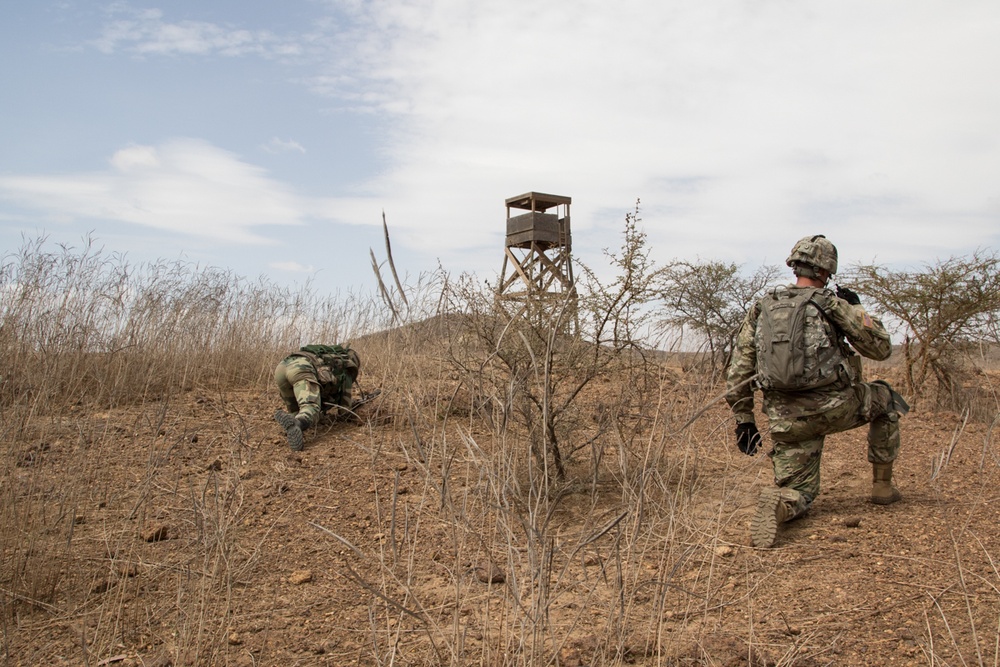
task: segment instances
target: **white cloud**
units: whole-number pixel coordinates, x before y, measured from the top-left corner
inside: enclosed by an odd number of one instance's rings
[[[112,156],[111,161],[112,166],[120,172],[128,172],[134,169],[153,168],[159,167],[160,163],[157,151],[154,147],[134,145],[127,148],[119,150]]]
[[[907,1],[798,3],[783,2],[651,3],[639,0],[536,3],[528,0],[388,1],[350,4],[358,23],[349,40],[352,49],[331,66],[324,92],[340,95],[363,109],[377,108],[394,121],[384,144],[392,166],[369,184],[392,217],[408,227],[407,241],[435,253],[482,243],[484,233],[502,233],[505,198],[531,189],[573,196],[574,227],[581,238],[615,226],[637,197],[644,201],[644,218],[659,256],[696,254],[737,258],[782,257],[794,240],[817,229],[836,239],[850,256],[871,257],[877,240],[882,257],[909,260],[998,240],[995,174],[1000,172],[1000,143],[995,134],[995,118],[1000,117],[1000,42],[995,32],[1000,6],[982,0],[952,4]]]
[[[168,22],[160,9],[135,10],[126,5],[118,5],[112,8],[112,14],[122,16],[105,25],[99,38],[90,43],[102,53],[111,54],[121,50],[140,55],[219,55],[232,57],[250,55],[269,57],[288,57],[302,55],[303,47],[298,38],[281,37],[267,30],[251,30],[199,21]]]
[[[298,141],[281,139],[277,137],[272,137],[267,143],[262,146],[263,150],[268,153],[275,154],[294,152],[305,154],[306,150]]]
[[[281,262],[273,262],[268,264],[269,267],[273,269],[285,272],[310,274],[315,272],[317,270],[311,265],[304,265],[295,261],[285,261]]]
[[[269,177],[263,169],[248,163],[234,155],[200,140],[178,139],[155,146],[129,146],[118,151],[110,158],[110,170],[82,174],[29,176],[0,176],[0,197],[62,220],[111,220],[193,236],[242,243],[267,243],[267,237],[256,230],[273,226],[294,226],[317,214],[337,219],[335,203],[298,196],[288,186]]]

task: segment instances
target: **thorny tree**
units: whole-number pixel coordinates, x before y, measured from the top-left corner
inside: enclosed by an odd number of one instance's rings
[[[699,261],[677,260],[660,270],[657,281],[657,290],[662,301],[660,321],[662,326],[684,333],[689,331],[698,338],[712,370],[717,371],[727,366],[733,346],[741,324],[752,302],[765,286],[778,278],[779,270],[773,266],[763,266],[750,275],[744,275],[739,264],[712,260]]]
[[[922,271],[895,271],[877,264],[862,264],[853,267],[844,277],[864,297],[874,301],[873,310],[887,316],[888,323],[895,321],[904,334],[903,345],[906,392],[913,397],[921,395],[926,384],[932,378],[936,380],[938,402],[954,396],[959,354],[975,342],[989,337],[991,328],[1000,313],[1000,259],[994,251],[978,250],[970,256],[954,257],[926,265]]]

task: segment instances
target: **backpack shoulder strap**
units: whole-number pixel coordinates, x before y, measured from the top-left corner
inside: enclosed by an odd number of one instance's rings
[[[807,301],[813,304],[819,311],[825,320],[830,324],[836,335],[841,336],[842,332],[840,327],[830,315],[831,301],[833,294],[829,289],[823,288],[814,288],[812,293]]]

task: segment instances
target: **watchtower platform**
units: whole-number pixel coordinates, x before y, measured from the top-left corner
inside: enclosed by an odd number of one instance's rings
[[[573,270],[571,258],[570,197],[534,192],[530,192],[505,199],[507,217],[504,261],[497,293],[499,299],[522,301],[527,306],[544,302],[550,305],[572,293],[571,298],[575,298]]]

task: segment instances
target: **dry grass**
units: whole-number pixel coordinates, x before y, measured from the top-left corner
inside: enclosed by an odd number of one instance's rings
[[[689,429],[683,426],[720,392],[719,385],[679,365],[627,355],[593,373],[571,349],[556,348],[512,362],[495,363],[501,343],[481,334],[484,316],[439,276],[428,276],[408,294],[406,323],[390,329],[380,302],[347,295],[333,301],[180,263],[132,267],[93,248],[48,250],[40,240],[3,259],[0,269],[0,438],[0,653],[8,664],[259,665],[275,664],[448,665],[842,665],[844,632],[857,632],[875,654],[882,638],[868,636],[874,597],[807,613],[762,594],[793,567],[803,572],[821,558],[843,557],[836,543],[803,542],[802,551],[757,552],[741,542],[752,486],[770,480],[766,460],[743,458],[729,445],[731,425],[719,403]],[[273,444],[271,371],[282,352],[301,343],[351,340],[365,361],[361,387],[385,391],[349,436],[327,426],[312,437],[331,446],[296,459]],[[992,556],[995,536],[955,529],[943,582],[923,582],[934,594],[921,628],[914,628],[912,664],[997,664],[999,577]],[[565,476],[556,477],[530,445],[541,411],[517,411],[528,391],[562,410],[552,429],[564,456]],[[946,495],[970,432],[960,423],[932,483]],[[974,455],[984,478],[996,469],[991,425]],[[289,589],[288,572],[304,562],[322,590]],[[867,584],[839,580],[818,598],[827,606],[838,586],[868,597]],[[969,524],[996,500],[985,491]],[[889,545],[872,543],[880,559],[896,557]],[[541,368],[561,370],[548,385]]]

